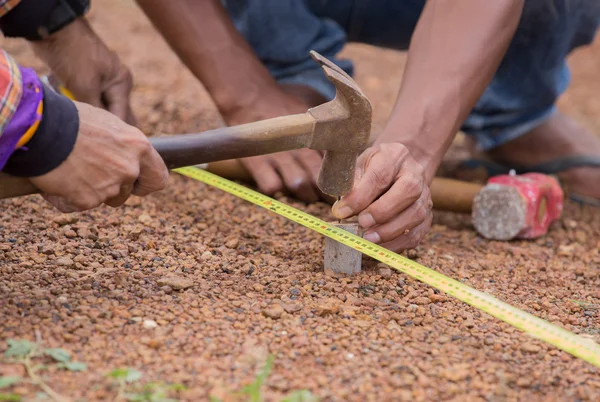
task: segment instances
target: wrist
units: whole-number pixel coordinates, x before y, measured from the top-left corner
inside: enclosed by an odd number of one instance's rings
[[[375,139],[375,144],[394,142],[403,144],[408,150],[413,158],[424,168],[428,182],[432,180],[440,164],[456,133],[456,128],[457,123],[454,114],[440,112],[444,108],[431,105],[419,105],[417,101],[404,105],[400,99],[382,133]]]
[[[29,42],[31,47],[37,56],[41,58],[48,66],[52,70],[58,66],[64,64],[69,63],[73,51],[80,51],[90,47],[89,43],[101,42],[89,25],[85,18],[79,18],[74,21],[59,31],[47,37],[42,40]],[[90,42],[90,38],[94,41]]]
[[[230,103],[227,108],[218,107],[223,118],[228,125],[234,125],[263,120],[286,115],[304,113],[312,106],[292,95],[288,95],[277,86],[260,92],[256,97],[248,97],[246,102],[238,101]]]
[[[14,176],[29,177],[39,176],[49,172],[57,167],[70,155],[76,140],[79,128],[79,121],[78,112],[73,102],[66,98],[55,93],[52,89],[42,86],[43,94],[43,111],[39,125],[35,133],[26,145],[14,151],[4,167],[3,171]]]
[[[0,28],[6,37],[18,37],[23,38],[29,41],[41,41],[61,30],[86,13],[89,10],[90,0],[58,0],[50,1],[28,0],[21,0],[12,10],[0,19]]]

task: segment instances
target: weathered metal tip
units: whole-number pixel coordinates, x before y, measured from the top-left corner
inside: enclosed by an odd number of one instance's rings
[[[322,67],[327,77],[331,80],[341,81],[346,85],[351,87],[362,93],[362,92],[351,76],[333,62],[328,59],[317,52],[311,49],[310,53],[311,57]]]

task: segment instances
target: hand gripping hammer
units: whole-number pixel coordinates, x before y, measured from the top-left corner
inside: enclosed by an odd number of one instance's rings
[[[331,101],[310,109],[306,113],[281,117],[235,126],[216,129],[199,133],[150,138],[151,143],[161,156],[169,169],[266,154],[303,148],[325,151],[317,184],[323,193],[336,197],[345,195],[352,189],[357,155],[366,148],[370,136],[372,112],[371,104],[353,79],[336,65],[313,50],[310,55],[322,68],[326,76],[336,86],[336,97]],[[36,193],[40,192],[26,179],[0,174],[0,199]]]

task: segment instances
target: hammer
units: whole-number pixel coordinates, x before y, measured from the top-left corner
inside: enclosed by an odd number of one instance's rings
[[[325,151],[318,179],[317,185],[323,193],[336,197],[344,196],[352,189],[357,158],[358,154],[366,148],[370,135],[372,113],[371,104],[353,79],[335,64],[316,52],[311,50],[311,56],[322,68],[326,76],[336,86],[336,97],[331,101],[310,109],[306,113],[281,117],[235,126],[216,129],[198,133],[150,138],[151,143],[161,156],[169,169],[201,164],[217,161],[247,157],[305,148]],[[0,174],[0,199],[37,193],[39,192],[28,179]]]

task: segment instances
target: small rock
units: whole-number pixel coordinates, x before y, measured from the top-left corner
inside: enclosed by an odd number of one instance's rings
[[[148,347],[149,347],[156,350],[162,348],[160,347],[164,346],[164,340],[162,339],[152,339],[147,342]]]
[[[74,265],[74,264],[73,260],[69,257],[65,256],[61,257],[60,257],[55,260],[55,264],[61,266],[70,267]]]
[[[569,244],[571,245],[560,245],[558,248],[558,253],[557,251],[558,256],[563,256],[567,257],[572,255],[574,252],[575,245],[573,244]]]
[[[239,242],[240,241],[236,238],[233,238],[226,242],[225,246],[231,249],[235,249],[238,246]]]
[[[77,233],[75,231],[71,230],[66,230],[64,233],[65,237],[69,238],[73,238],[77,237]]]
[[[457,365],[453,367],[443,370],[441,374],[442,377],[454,382],[461,382],[465,380],[471,373],[471,368],[464,365]]]
[[[450,341],[451,339],[450,337],[446,336],[441,336],[438,338],[438,342],[441,344],[444,344]]]
[[[324,272],[326,276],[334,278],[338,276],[338,273],[337,273],[331,269],[325,267]]]
[[[530,343],[525,343],[521,345],[521,351],[528,353],[536,353],[540,351],[541,349],[541,347],[537,345]]]
[[[391,278],[392,274],[392,270],[385,264],[378,264],[379,271],[379,275],[384,279],[388,279]]]
[[[517,385],[517,386],[526,388],[527,387],[531,386],[532,382],[532,380],[530,377],[526,376],[522,376],[518,378],[516,383]]]
[[[65,214],[57,216],[53,220],[53,222],[58,224],[58,225],[62,226],[75,223],[79,220],[77,216],[69,214]]]
[[[174,290],[183,290],[191,287],[195,284],[191,279],[179,276],[172,276],[159,279],[157,282],[160,286],[168,286]]]
[[[298,303],[291,303],[287,304],[283,304],[282,306],[283,308],[286,312],[291,314],[292,313],[302,310],[302,304]]]
[[[442,302],[447,300],[447,298],[443,295],[434,293],[434,294],[429,295],[429,297],[430,301],[434,303],[437,302]]]
[[[153,218],[148,214],[144,213],[145,214],[141,214],[138,218],[138,221],[143,224],[147,225],[153,222]]]
[[[143,321],[143,327],[147,329],[153,329],[157,327],[158,327],[158,325],[156,321],[149,319]]]
[[[285,311],[284,310],[281,305],[277,304],[273,304],[268,307],[262,310],[262,314],[266,317],[273,319],[279,319],[283,313]]]
[[[338,313],[340,309],[339,302],[338,300],[334,299],[328,299],[318,305],[316,309],[316,314],[319,316],[323,316],[330,315]]]
[[[431,303],[431,301],[429,297],[425,297],[421,296],[422,297],[418,297],[413,300],[414,304],[421,305],[426,305]]]

